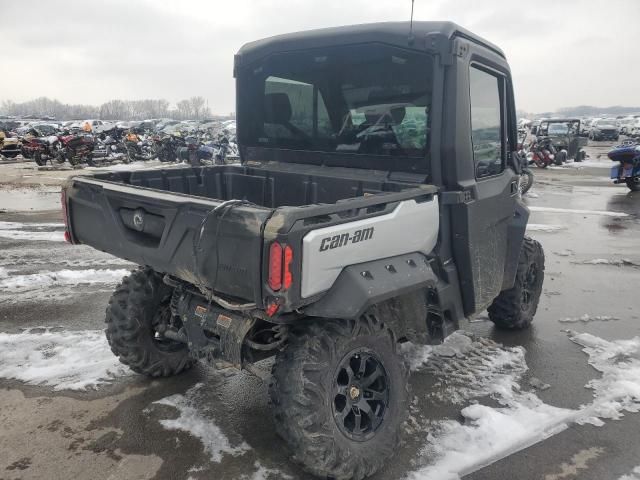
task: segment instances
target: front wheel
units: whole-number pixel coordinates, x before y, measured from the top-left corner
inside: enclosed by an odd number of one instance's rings
[[[511,289],[502,291],[487,310],[491,321],[498,327],[508,329],[524,329],[530,326],[537,309],[544,279],[544,253],[540,243],[530,238],[525,236],[522,243],[514,285]]]
[[[173,316],[170,304],[173,289],[163,283],[161,276],[152,270],[145,268],[140,268],[124,278],[122,282],[116,289],[109,302],[106,312],[106,335],[112,351],[119,358],[120,362],[130,367],[134,372],[153,377],[165,377],[178,374],[190,368],[194,362],[191,358],[186,344],[167,339],[160,334],[168,328],[180,329],[181,325],[179,317]]]
[[[548,165],[546,162],[539,157],[538,156],[534,156],[534,160],[533,160],[536,166],[543,169],[547,167]]]
[[[640,183],[638,178],[626,178],[626,184],[630,191],[637,192],[635,191],[640,191]]]
[[[534,182],[534,176],[532,172],[528,170],[523,170],[520,176],[520,190],[522,195],[526,194],[532,186]]]
[[[396,339],[386,327],[375,308],[357,320],[326,320],[309,321],[296,327],[285,350],[278,354],[274,365],[270,395],[273,405],[277,432],[288,444],[295,460],[311,473],[326,478],[359,480],[379,470],[392,455],[397,447],[408,409],[408,371],[402,359],[396,352]]]
[[[33,158],[35,162],[38,166],[45,166],[46,164],[46,160],[43,159],[41,152],[37,151],[35,152],[34,153]]]

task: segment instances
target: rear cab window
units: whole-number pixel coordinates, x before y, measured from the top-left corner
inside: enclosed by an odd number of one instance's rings
[[[331,165],[411,171],[424,171],[428,162],[431,100],[433,79],[433,58],[429,55],[377,44],[373,45],[354,45],[283,53],[274,55],[242,72],[238,76],[243,95],[239,97],[239,112],[246,120],[239,134],[240,144],[252,148],[263,148],[280,151],[296,150],[296,162],[313,162],[331,157]]]

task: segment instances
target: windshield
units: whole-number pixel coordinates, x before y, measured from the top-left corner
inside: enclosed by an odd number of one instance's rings
[[[549,125],[548,130],[549,135],[564,135],[568,133],[569,129],[568,125],[565,123],[553,123]]]
[[[423,164],[427,152],[432,79],[432,60],[429,56],[386,46],[369,44],[275,55],[239,76],[239,110],[241,117],[240,142],[243,146],[314,152],[329,152],[345,160],[341,163],[348,167],[355,162],[354,158],[366,155],[386,158],[384,168],[413,168],[419,159]]]
[[[46,124],[41,124],[34,126],[34,128],[41,136],[48,136],[53,135],[55,134],[57,130],[54,126]]]
[[[562,135],[576,135],[579,133],[580,125],[580,120],[567,120],[565,121],[546,121],[541,123],[540,130],[540,135],[553,135],[557,136]]]

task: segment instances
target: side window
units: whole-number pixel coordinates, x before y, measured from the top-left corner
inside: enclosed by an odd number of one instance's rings
[[[470,93],[472,141],[476,176],[478,179],[498,174],[504,170],[503,127],[503,108],[501,92],[504,84],[503,79],[472,66],[470,70]]]

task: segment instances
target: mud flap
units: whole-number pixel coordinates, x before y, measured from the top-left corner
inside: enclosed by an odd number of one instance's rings
[[[503,291],[513,287],[518,266],[518,261],[525,232],[529,216],[529,211],[525,204],[518,200],[515,204],[515,208],[514,215],[508,227],[507,236],[507,245],[506,260],[502,288]]]

